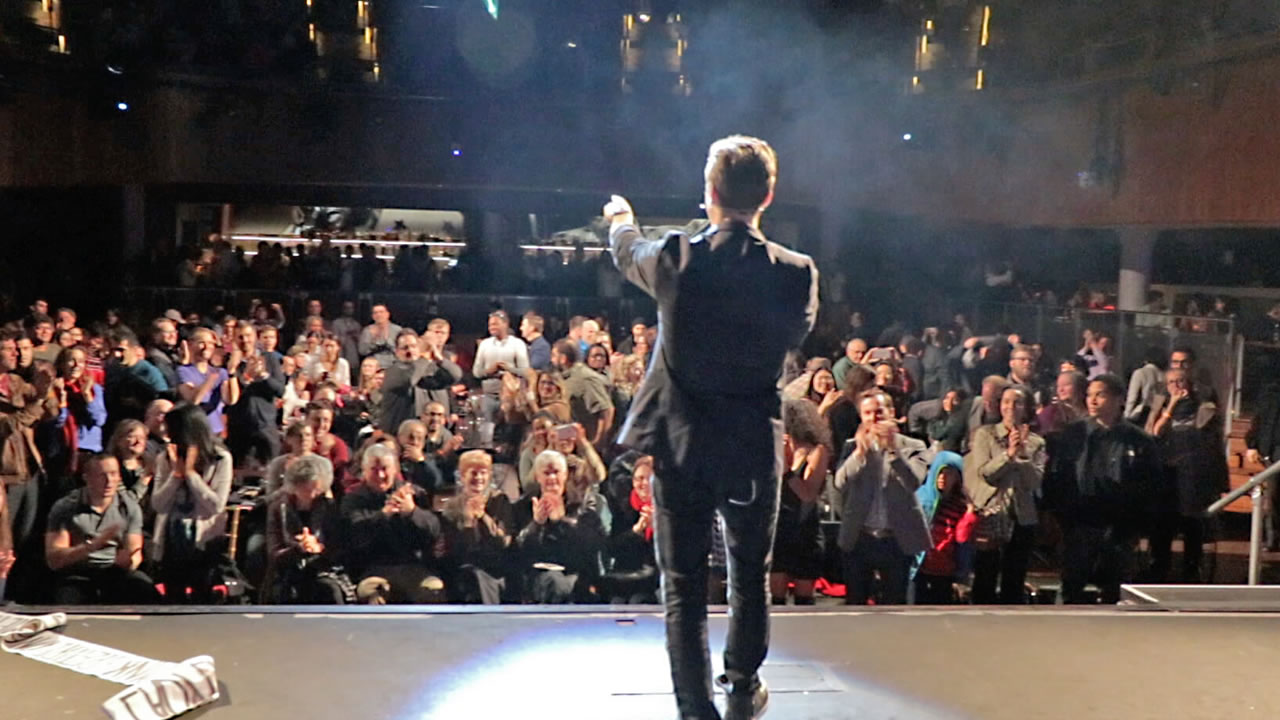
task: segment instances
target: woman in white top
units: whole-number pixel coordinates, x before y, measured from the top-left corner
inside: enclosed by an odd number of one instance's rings
[[[350,367],[347,360],[341,356],[341,344],[333,333],[327,333],[322,341],[318,356],[307,370],[313,382],[332,381],[340,388],[351,386],[351,378]]]
[[[190,599],[196,602],[208,601],[214,580],[213,571],[224,549],[220,541],[226,536],[226,505],[232,482],[233,464],[231,455],[213,435],[204,412],[197,405],[181,404],[166,414],[165,423],[170,440],[167,453],[158,455],[151,504],[157,515],[155,525],[155,553],[159,566],[158,578],[164,583],[166,598],[169,602],[182,602],[188,599],[186,589],[191,588]]]

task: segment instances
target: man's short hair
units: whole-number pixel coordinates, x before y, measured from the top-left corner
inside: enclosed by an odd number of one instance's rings
[[[131,329],[124,327],[118,327],[109,333],[109,342],[113,345],[124,343],[132,347],[138,347],[140,344],[136,335]]]
[[[904,346],[908,354],[914,355],[924,351],[924,344],[922,340],[912,335],[907,335],[900,340],[900,345]]]
[[[75,310],[71,308],[67,307],[61,307],[57,309],[56,314],[60,315],[64,313],[70,314],[72,318],[79,318]]]
[[[80,468],[83,477],[88,474],[91,466],[100,467],[103,462],[108,459],[116,459],[115,456],[105,452],[98,452],[90,455],[80,462]]]
[[[334,406],[328,399],[319,399],[307,403],[305,407],[305,413],[309,416],[312,412],[327,411],[334,412]]]
[[[714,190],[720,207],[731,210],[754,211],[764,205],[775,183],[777,171],[777,155],[767,142],[757,138],[740,135],[734,135],[716,141],[710,146],[704,173],[706,180]]]
[[[579,362],[580,358],[579,347],[574,341],[567,339],[561,339],[554,344],[553,349],[558,353],[566,358],[571,365]]]
[[[524,314],[523,318],[535,331],[539,333],[543,332],[545,325],[545,321],[543,317],[534,311],[529,311]]]
[[[1121,378],[1111,373],[1103,373],[1089,380],[1089,384],[1098,383],[1102,383],[1109,396],[1119,398],[1125,396],[1125,384]]]
[[[396,335],[395,344],[398,346],[400,339],[407,336],[416,340],[420,337],[417,332],[409,328],[404,328]]]
[[[509,324],[510,320],[508,315],[505,310],[500,309],[496,309],[491,311],[488,315],[489,318],[499,318],[504,322]]]
[[[33,313],[30,317],[29,323],[31,328],[33,328],[39,325],[44,324],[54,325],[56,323],[49,315],[41,313]]]
[[[427,324],[427,330],[432,330],[443,327],[447,329],[451,327],[450,321],[442,317],[435,317]]]
[[[587,318],[581,315],[575,315],[570,318],[568,325],[569,329],[572,330],[580,328]]]
[[[1190,346],[1184,345],[1178,345],[1173,348],[1170,353],[1170,357],[1176,353],[1181,353],[1186,355],[1188,361],[1194,364],[1197,358],[1195,351]]]

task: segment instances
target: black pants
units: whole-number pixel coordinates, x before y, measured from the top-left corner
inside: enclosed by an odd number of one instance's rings
[[[150,578],[142,572],[113,566],[105,568],[80,568],[59,573],[54,580],[54,604],[61,606],[100,604],[153,604],[159,602],[160,596]]]
[[[1172,563],[1172,541],[1179,533],[1183,536],[1182,575],[1179,582],[1201,583],[1201,568],[1206,532],[1204,518],[1184,516],[1176,513],[1165,513],[1155,518],[1150,538],[1152,560],[1151,573],[1153,582],[1168,582]]]
[[[876,538],[869,534],[861,533],[852,551],[844,554],[844,569],[846,588],[845,604],[866,605],[873,597],[877,605],[906,605],[910,569],[913,556],[902,552],[897,542],[892,536]]]
[[[1025,580],[1036,533],[1036,525],[1015,525],[1014,533],[1009,541],[1002,546],[991,550],[979,550],[975,557],[972,599],[974,604],[1026,604]],[[997,580],[999,580],[999,593],[997,597]]]
[[[955,578],[951,576],[945,576],[931,575],[921,572],[916,575],[914,583],[915,587],[914,604],[919,605],[947,605],[955,603],[955,593],[954,588]]]
[[[724,656],[725,674],[735,688],[753,683],[767,652],[769,633],[768,608],[769,604],[768,577],[779,503],[780,479],[771,465],[753,478],[717,472],[710,462],[703,470],[688,472],[672,467],[658,467],[653,478],[655,541],[666,620],[667,646],[676,698],[681,716],[685,720],[721,717],[713,704],[706,621],[709,571],[708,556],[711,548],[713,523],[717,512],[723,517],[728,570],[729,627]]]
[[[1062,581],[1062,590],[1065,604],[1086,603],[1085,586],[1091,579],[1100,589],[1102,602],[1108,604],[1118,603],[1120,585],[1134,578],[1134,549],[1137,534],[1131,530],[1115,526],[1094,526],[1063,521],[1064,551]]]

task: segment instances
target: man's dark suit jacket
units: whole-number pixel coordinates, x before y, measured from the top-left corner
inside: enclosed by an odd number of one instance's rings
[[[659,466],[689,468],[691,459],[706,462],[725,478],[751,479],[780,466],[781,429],[778,381],[786,351],[799,346],[814,324],[818,307],[818,273],[811,258],[767,240],[758,230],[741,224],[723,227],[710,226],[695,235],[673,232],[659,240],[647,240],[634,226],[620,226],[611,231],[610,242],[615,263],[627,279],[656,299],[658,307],[658,335],[651,364],[619,437],[619,444],[653,455]]]

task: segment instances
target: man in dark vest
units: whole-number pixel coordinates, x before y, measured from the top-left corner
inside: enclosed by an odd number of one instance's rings
[[[659,240],[647,240],[637,226],[629,202],[615,195],[605,208],[614,260],[624,276],[658,301],[658,334],[651,365],[619,437],[620,444],[654,456],[655,539],[666,611],[667,645],[677,702],[682,718],[721,718],[713,702],[706,629],[707,561],[716,511],[724,518],[729,571],[730,625],[724,659],[725,673],[717,680],[727,691],[727,719],[757,718],[767,702],[767,691],[757,674],[768,647],[768,573],[780,493],[782,433],[778,384],[786,351],[799,346],[813,326],[818,306],[818,274],[812,259],[767,240],[758,227],[761,215],[772,201],[777,169],[775,152],[763,140],[735,135],[711,144],[705,170],[705,206],[710,224],[697,234],[672,233]],[[748,341],[750,353],[725,352]]]

